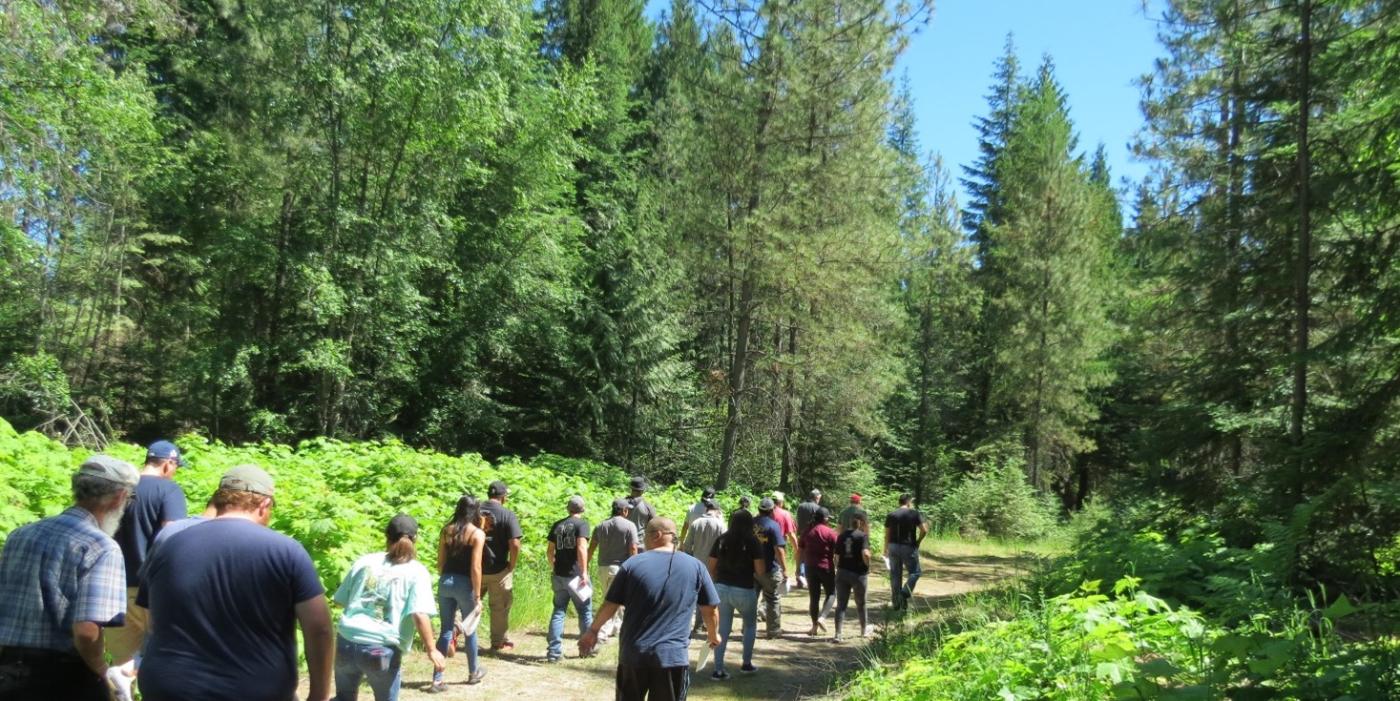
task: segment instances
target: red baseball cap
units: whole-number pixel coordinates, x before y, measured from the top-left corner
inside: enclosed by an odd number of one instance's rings
[[[858,493],[852,493],[850,498],[851,502],[855,503],[859,503],[862,499],[862,495]]]

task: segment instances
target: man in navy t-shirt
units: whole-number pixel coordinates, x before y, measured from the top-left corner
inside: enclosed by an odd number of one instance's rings
[[[590,628],[579,640],[580,655],[589,655],[596,645],[599,630],[622,606],[629,610],[621,631],[615,697],[620,701],[685,701],[688,689],[688,646],[692,612],[698,604],[704,614],[709,646],[713,648],[719,645],[717,605],[718,596],[706,567],[693,557],[676,550],[676,526],[669,518],[655,517],[646,526],[646,551],[624,562],[606,595],[606,602]]]
[[[754,533],[762,548],[767,569],[764,575],[755,577],[763,598],[766,637],[772,639],[781,636],[781,603],[778,589],[786,578],[785,568],[787,543],[784,537],[783,529],[774,518],[775,502],[770,498],[765,498],[760,501],[758,517],[754,521]]]
[[[186,518],[187,513],[186,498],[180,487],[172,479],[177,469],[187,464],[176,445],[162,439],[149,445],[144,466],[131,502],[124,513],[114,538],[121,548],[125,569],[128,605],[125,625],[112,630],[105,642],[114,666],[126,666],[140,648],[147,626],[146,610],[135,604],[142,566],[157,535],[166,524]]]
[[[308,669],[310,701],[329,699],[334,633],[323,589],[307,551],[293,539],[267,528],[273,503],[272,479],[255,465],[241,465],[226,472],[212,500],[218,516],[164,540],[147,562],[137,603],[151,609],[151,626],[139,679],[143,696],[148,701],[198,698],[204,701],[289,701],[297,687],[296,624],[301,626]]]

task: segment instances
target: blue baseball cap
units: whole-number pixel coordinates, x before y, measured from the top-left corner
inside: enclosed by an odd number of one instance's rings
[[[178,447],[170,441],[160,440],[151,444],[148,449],[146,458],[148,462],[153,459],[161,460],[168,459],[172,459],[176,460],[178,466],[183,467],[187,466],[187,461],[183,458]]]

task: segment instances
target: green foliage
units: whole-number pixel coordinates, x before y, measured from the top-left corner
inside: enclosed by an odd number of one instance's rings
[[[1033,539],[1047,537],[1057,524],[1057,508],[1048,497],[1034,489],[1026,479],[1021,447],[1014,443],[1002,443],[985,447],[967,457],[973,468],[949,489],[937,506],[933,515],[934,523],[941,529],[954,531],[967,538]]]
[[[383,527],[399,511],[413,515],[421,523],[418,557],[434,570],[438,532],[450,516],[459,495],[470,492],[484,500],[486,484],[500,478],[512,487],[508,504],[519,516],[523,532],[514,620],[538,623],[548,615],[550,594],[545,556],[548,525],[566,515],[564,506],[571,495],[583,496],[588,508],[584,516],[595,523],[610,516],[611,500],[626,495],[627,475],[616,468],[592,461],[543,454],[528,462],[508,457],[493,464],[472,453],[457,457],[412,448],[396,441],[348,443],[325,438],[305,441],[294,447],[269,443],[234,447],[191,435],[178,440],[191,465],[176,472],[176,479],[186,494],[191,514],[200,512],[223,472],[234,465],[251,462],[263,466],[276,480],[277,492],[271,527],[296,539],[308,550],[325,586],[332,592],[355,557],[384,548]],[[0,539],[21,524],[59,512],[70,504],[69,479],[88,452],[69,449],[35,432],[18,433],[6,422],[0,419]],[[646,493],[658,513],[679,519],[696,499],[696,490],[677,485]],[[145,454],[139,446],[115,443],[107,452],[138,464]]]

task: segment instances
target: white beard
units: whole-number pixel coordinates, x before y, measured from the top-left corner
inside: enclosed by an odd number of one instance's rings
[[[126,509],[126,505],[124,502],[122,505],[108,512],[98,519],[99,528],[108,536],[114,536],[120,526],[121,519]]]

